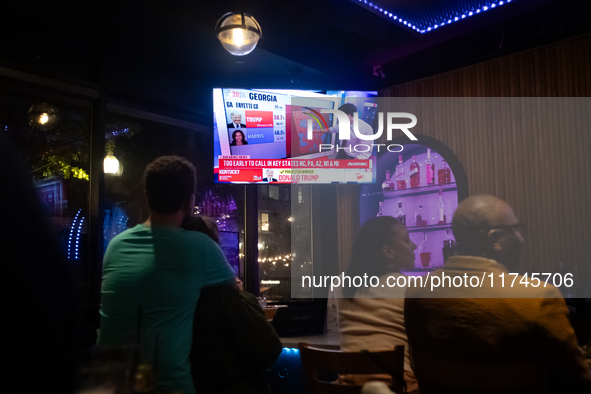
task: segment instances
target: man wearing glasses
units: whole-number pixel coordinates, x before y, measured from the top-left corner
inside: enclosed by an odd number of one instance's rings
[[[455,286],[444,281],[444,285],[434,288],[409,288],[406,294],[405,309],[405,321],[411,352],[438,359],[470,363],[499,364],[543,360],[547,363],[549,392],[591,393],[591,376],[577,345],[575,334],[568,320],[568,310],[559,290],[543,281],[536,287],[519,275],[514,282],[510,273],[520,273],[519,258],[525,236],[525,224],[519,223],[510,205],[494,196],[480,195],[468,198],[459,205],[453,217],[452,228],[456,241],[456,255],[449,258],[444,268],[431,274],[434,281],[446,277],[479,277],[479,286]],[[541,267],[530,268],[531,272],[549,272]],[[505,275],[504,287],[501,282],[500,275]],[[422,379],[417,373],[420,388]]]

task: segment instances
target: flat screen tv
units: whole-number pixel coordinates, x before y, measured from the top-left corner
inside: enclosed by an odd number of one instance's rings
[[[338,145],[337,134],[326,131],[336,124],[333,114],[321,113],[323,109],[334,110],[347,102],[355,102],[359,112],[366,118],[375,114],[376,98],[373,92],[355,92],[352,96],[343,91],[324,92],[293,90],[281,90],[218,88],[213,90],[214,162],[215,182],[220,183],[366,183],[376,182],[372,160],[335,160]],[[314,131],[311,139],[307,132],[310,123]]]

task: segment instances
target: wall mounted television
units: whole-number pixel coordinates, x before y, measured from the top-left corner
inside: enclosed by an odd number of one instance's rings
[[[377,92],[323,91],[216,88],[213,92],[214,172],[216,183],[301,183],[305,184],[342,183],[375,183],[375,156],[337,158],[338,142],[337,133],[317,132],[336,125],[335,115],[321,113],[322,108],[333,110],[348,102],[356,105],[360,118],[371,125],[377,109]],[[308,140],[307,131],[309,121],[315,131],[312,138]]]

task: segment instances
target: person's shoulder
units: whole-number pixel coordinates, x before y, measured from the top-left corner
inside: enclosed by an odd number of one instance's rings
[[[145,235],[148,231],[144,225],[139,224],[118,234],[109,241],[109,246],[114,247],[122,244],[128,241]]]
[[[543,302],[539,300],[553,299],[562,301],[563,297],[559,289],[554,286],[550,283],[546,283],[544,278],[527,276],[523,275],[507,274],[505,280],[505,287],[496,286],[507,298],[520,298],[529,299],[538,303]]]
[[[144,232],[149,232],[150,228],[149,227],[144,225],[145,224],[138,224],[133,227],[127,229],[121,233],[117,235],[117,237],[124,236],[134,236],[138,234],[140,234]]]
[[[180,234],[182,246],[186,247],[194,258],[198,259],[207,264],[216,262],[213,260],[222,260],[226,262],[224,255],[219,245],[208,236],[206,234],[196,231],[190,231],[182,230]]]
[[[200,247],[211,247],[217,245],[211,238],[204,233],[199,231],[191,231],[182,229],[179,233],[179,238],[184,242],[191,245],[196,245]]]
[[[202,289],[199,301],[200,304],[212,302],[217,302],[221,301],[223,304],[227,304],[228,300],[240,298],[239,289],[233,284],[223,284],[215,286],[207,287]]]
[[[373,129],[370,124],[369,124],[362,119],[359,119],[358,122],[359,128],[362,133],[371,130],[372,134],[373,133]]]
[[[338,133],[339,129],[339,125],[335,123],[334,125],[329,127],[327,130],[331,133]]]
[[[106,249],[103,259],[103,264],[106,266],[110,264],[114,259],[116,260],[120,254],[144,244],[149,243],[151,238],[148,231],[142,224],[139,224],[118,234],[110,240]]]
[[[524,291],[526,291],[533,295],[535,295],[539,298],[563,298],[561,293],[559,289],[554,286],[550,283],[545,283],[545,279],[537,277],[541,280],[539,282],[533,278],[529,276],[521,276],[521,274],[518,278],[521,286],[523,287]],[[523,280],[523,283],[520,281]]]

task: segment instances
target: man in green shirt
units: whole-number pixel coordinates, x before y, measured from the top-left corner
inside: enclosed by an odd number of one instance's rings
[[[195,170],[193,165],[185,159],[175,156],[165,156],[157,159],[145,168],[144,183],[150,214],[146,222],[124,232],[111,240],[104,257],[101,297],[101,328],[97,344],[107,346],[121,346],[140,336],[141,362],[152,365],[158,390],[165,393],[180,392],[184,394],[194,394],[189,357],[191,347],[194,312],[202,287],[233,283],[235,279],[233,271],[227,262],[219,246],[204,234],[180,229],[183,218],[190,213],[194,204]]]

